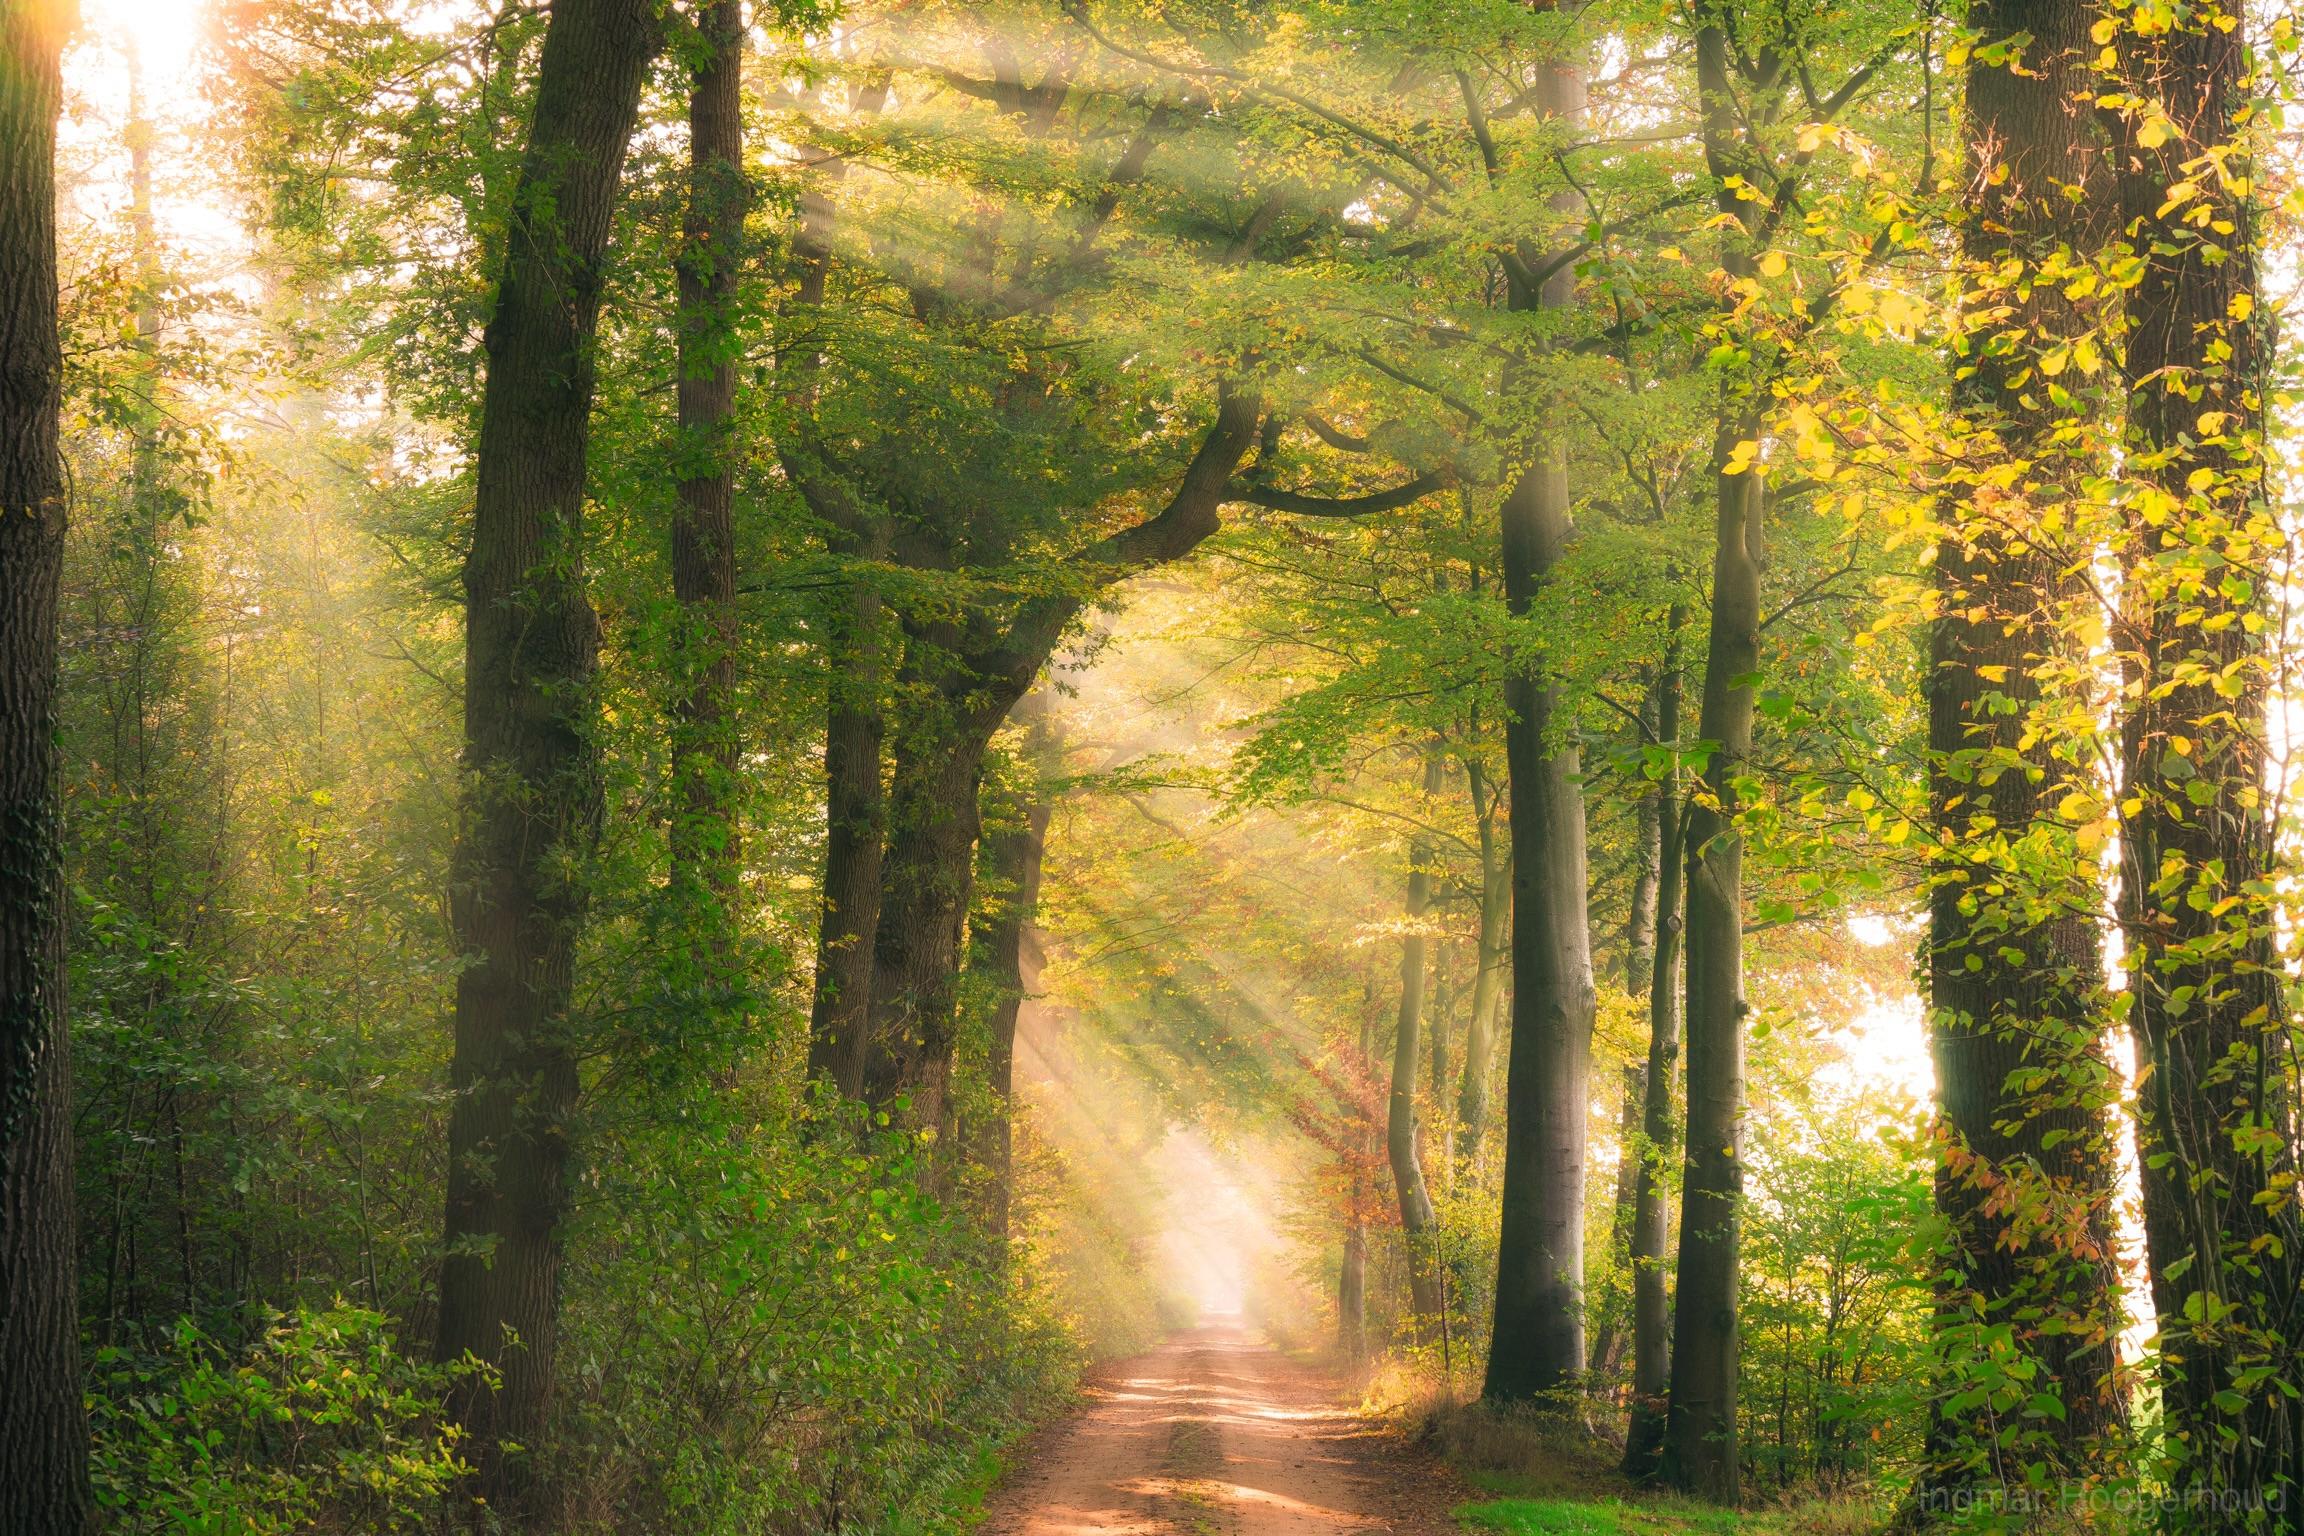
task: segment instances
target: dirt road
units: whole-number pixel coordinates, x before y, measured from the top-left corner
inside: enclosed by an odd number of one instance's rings
[[[1344,1404],[1342,1384],[1273,1350],[1256,1333],[1237,1327],[1208,1327],[1179,1335],[1163,1347],[1099,1374],[1085,1410],[1028,1447],[1017,1470],[992,1497],[986,1531],[992,1536],[1349,1536],[1353,1533],[1390,1533],[1394,1536],[1456,1536],[1447,1510],[1466,1496],[1441,1467]]]

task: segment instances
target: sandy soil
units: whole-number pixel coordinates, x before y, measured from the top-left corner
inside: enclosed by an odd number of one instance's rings
[[[1279,1353],[1254,1332],[1237,1327],[1207,1327],[1178,1335],[1161,1348],[1101,1372],[1081,1413],[1028,1446],[1015,1473],[992,1496],[985,1530],[992,1536],[1345,1536],[1349,1533],[1392,1533],[1396,1536],[1455,1536],[1447,1511],[1467,1495],[1434,1460],[1346,1405],[1343,1384]]]

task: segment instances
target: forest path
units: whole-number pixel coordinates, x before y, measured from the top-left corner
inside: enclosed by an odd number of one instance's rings
[[[990,1503],[987,1536],[1450,1536],[1456,1529],[1447,1511],[1466,1496],[1438,1464],[1347,1403],[1342,1382],[1279,1352],[1252,1330],[1235,1325],[1187,1330],[1157,1349],[1099,1372],[1084,1410],[1034,1443]]]

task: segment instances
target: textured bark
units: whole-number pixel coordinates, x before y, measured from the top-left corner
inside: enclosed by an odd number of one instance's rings
[[[2108,1016],[2098,932],[2102,885],[2053,808],[2070,777],[2049,731],[2031,740],[2041,666],[2063,648],[2057,609],[2070,584],[2063,555],[2040,546],[2027,504],[2051,508],[2070,501],[2083,471],[2053,441],[2063,414],[2026,382],[2042,354],[2067,346],[2097,322],[2032,274],[2063,252],[2092,253],[2101,224],[2101,158],[2087,108],[2094,6],[2075,0],[1992,0],[1968,13],[1986,45],[2022,36],[2021,67],[1973,53],[1967,71],[1962,256],[1994,318],[1956,359],[1952,396],[1972,428],[1994,434],[1993,462],[2025,465],[2019,481],[1947,512],[1960,533],[1939,543],[1934,567],[1940,595],[1928,686],[1931,807],[1942,852],[1930,897],[1930,1026],[1946,1152],[1936,1175],[1936,1202],[1953,1244],[1940,1292],[1941,1324],[1953,1339],[1972,1326],[2007,1327],[2065,1411],[2036,1428],[2068,1458],[2121,1421],[2114,1342],[2121,1327],[2112,1232],[2114,1167],[2102,1033]],[[1936,1415],[1923,1504],[1970,1485],[2010,1486],[2020,1478],[1996,1415]],[[1986,854],[2007,839],[2046,840],[2060,869],[2026,853],[2014,871]],[[2045,1075],[2037,1086],[2011,1086],[2016,1073]],[[2027,275],[2011,284],[2008,262]]]
[[[1669,1377],[1671,1310],[1665,1263],[1671,1212],[1665,1172],[1678,1144],[1675,1088],[1680,1051],[1681,941],[1684,924],[1685,810],[1677,756],[1654,787],[1658,802],[1658,883],[1653,956],[1646,969],[1651,1040],[1641,1081],[1643,1102],[1634,1181],[1633,1214],[1626,1255],[1632,1285],[1631,1406],[1623,1465],[1627,1474],[1642,1482],[1655,1477],[1665,1429]],[[1680,633],[1685,623],[1685,611],[1675,605],[1670,618],[1667,655],[1656,684],[1656,741],[1676,754],[1680,749],[1681,679]]]
[[[1584,1178],[1590,1041],[1596,1002],[1590,957],[1580,759],[1574,746],[1550,751],[1556,695],[1532,663],[1515,667],[1506,684],[1512,883],[1512,1034],[1507,1067],[1505,1157],[1495,1310],[1483,1395],[1501,1404],[1537,1400],[1575,1388],[1586,1366],[1583,1303]],[[1517,618],[1530,613],[1571,531],[1566,452],[1549,443],[1508,493],[1501,510],[1502,567],[1507,606]],[[1574,125],[1584,114],[1585,82],[1580,68],[1555,64],[1542,76],[1540,110],[1549,118]],[[1557,311],[1573,302],[1574,272],[1566,268],[1538,293],[1514,292],[1515,304]]]
[[[519,1522],[543,1503],[530,1456],[508,1454],[506,1441],[534,1449],[545,1431],[552,1389],[578,1057],[568,1018],[574,954],[587,903],[580,867],[603,814],[591,695],[599,635],[583,578],[582,513],[603,261],[624,155],[659,32],[650,0],[558,0],[543,43],[535,106],[485,346],[488,364],[477,451],[475,520],[466,568],[467,650],[463,817],[453,867],[452,922],[467,963],[457,983],[445,1236],[435,1350],[446,1361],[468,1352],[501,1370],[499,1388],[463,1387],[450,1406],[477,1467],[477,1491],[498,1514]]]
[[[709,0],[697,21],[706,56],[695,72],[689,102],[690,161],[688,199],[676,272],[679,305],[677,406],[681,471],[670,545],[674,593],[683,613],[674,668],[682,688],[675,703],[672,749],[676,789],[670,845],[672,883],[683,922],[708,930],[702,946],[708,991],[722,997],[739,983],[728,970],[741,855],[736,800],[738,754],[734,712],[738,627],[733,509],[737,293],[749,191],[744,169],[740,80],[744,38],[740,0]]]
[[[980,826],[978,796],[985,753],[999,722],[972,713],[955,723],[923,719],[897,738],[889,796],[889,834],[882,875],[862,1097],[879,1109],[908,1097],[913,1124],[940,1127],[944,1121],[957,1022],[956,1007],[962,931],[973,888],[975,849]]]
[[[1480,919],[1476,974],[1465,1040],[1457,1111],[1459,1156],[1474,1160],[1480,1158],[1487,1125],[1499,1021],[1506,992],[1506,978],[1510,961],[1511,889],[1510,861],[1498,844],[1496,818],[1498,799],[1486,786],[1484,770],[1475,762],[1467,764],[1467,775],[1474,803],[1481,864]]]
[[[58,609],[67,506],[59,439],[61,391],[54,159],[60,101],[59,52],[71,19],[65,5],[22,1],[0,8],[0,1383],[0,1529],[67,1536],[95,1529],[80,1367],[59,774],[56,747]]]
[[[971,1143],[988,1176],[985,1204],[987,1229],[1004,1241],[1009,1235],[1013,1190],[1013,1073],[1015,1038],[1020,1012],[1037,968],[1034,934],[1047,833],[1054,808],[1050,785],[1056,771],[1056,747],[1049,698],[1038,689],[1019,705],[1015,716],[1025,727],[1024,751],[1032,783],[1021,802],[1006,808],[1008,814],[982,840],[980,859],[990,899],[970,924],[970,967],[991,991],[986,1070],[992,1102],[989,1120],[971,1136]]]
[[[1407,927],[1400,964],[1400,989],[1386,1119],[1386,1142],[1406,1247],[1411,1306],[1420,1325],[1437,1318],[1443,1305],[1434,1245],[1438,1220],[1426,1184],[1418,1144],[1416,1089],[1425,1010],[1427,946],[1424,924],[1430,904],[1433,851],[1429,839],[1420,835],[1411,839],[1403,915]],[[1436,752],[1427,755],[1422,787],[1428,804],[1440,792],[1442,760]]]
[[[2160,1383],[2176,1491],[2187,1499],[2187,1529],[2222,1532],[2292,1530],[2304,1492],[2304,1368],[2295,1315],[2304,1273],[2296,1206],[2277,1192],[2293,1174],[2299,1133],[2266,882],[2275,862],[2265,805],[2266,639],[2244,622],[2269,596],[2230,576],[2256,568],[2283,538],[2264,508],[2267,346],[2256,243],[2262,211],[2201,162],[2242,137],[2233,117],[2246,103],[2248,24],[2238,3],[2180,14],[2166,32],[2121,42],[2126,89],[2157,102],[2177,131],[2155,146],[2127,122],[2117,156],[2118,208],[2143,270],[2129,295],[2127,449],[2133,477],[2159,491],[2167,529],[2155,525],[2152,498],[2135,495],[2119,642],[2128,678],[2122,734],[2123,790],[2134,803],[2123,821],[2121,903],[2136,1055],[2147,1258],[2162,1331]],[[2190,203],[2168,195],[2181,182],[2199,189]]]

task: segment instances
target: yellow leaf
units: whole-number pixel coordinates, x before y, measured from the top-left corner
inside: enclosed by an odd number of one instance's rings
[[[1773,278],[1781,276],[1787,268],[1787,260],[1781,251],[1770,250],[1761,257],[1758,264],[1759,271],[1764,277]]]

